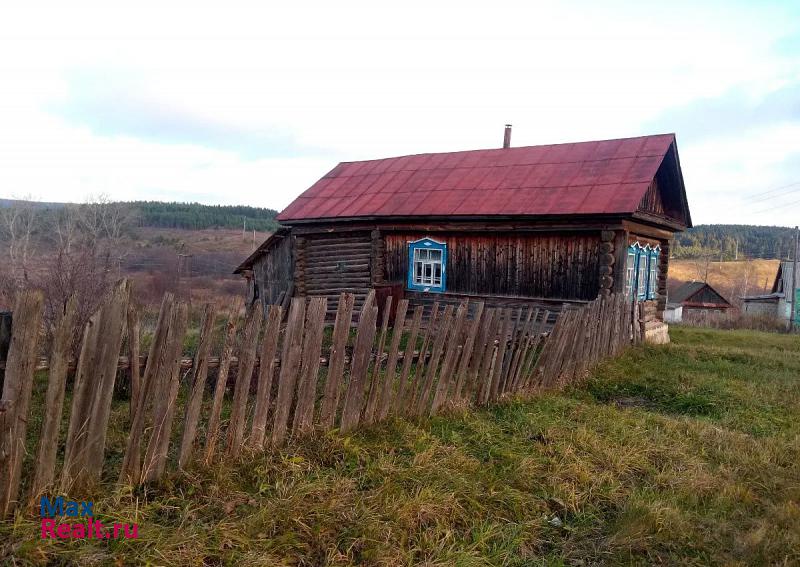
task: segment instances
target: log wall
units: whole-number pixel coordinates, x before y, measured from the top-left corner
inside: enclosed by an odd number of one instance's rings
[[[274,245],[267,253],[262,255],[253,265],[253,299],[258,298],[265,310],[268,305],[284,303],[284,298],[293,286],[294,261],[292,237],[286,236]]]
[[[592,300],[597,297],[600,286],[600,231],[561,233],[489,234],[461,233],[431,234],[419,232],[398,232],[384,234],[385,262],[385,279],[389,282],[405,282],[408,266],[408,243],[427,236],[447,244],[447,291],[457,293],[571,300]]]
[[[368,292],[372,285],[372,265],[373,251],[378,245],[370,232],[363,233],[345,233],[333,235],[314,234],[302,237],[303,245],[303,252],[298,258],[295,284],[302,293],[297,295],[306,295],[327,298],[327,313],[332,316],[337,310],[340,293],[353,293],[355,312],[359,313]]]

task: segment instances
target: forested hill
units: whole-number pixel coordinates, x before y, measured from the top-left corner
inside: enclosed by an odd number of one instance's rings
[[[136,223],[140,226],[145,226],[165,228],[200,229],[220,227],[225,228],[239,228],[245,226],[248,230],[267,231],[274,230],[277,226],[275,219],[277,211],[265,208],[241,206],[204,205],[196,203],[170,203],[150,201],[128,203],[133,210]]]
[[[673,253],[676,258],[687,258],[709,256],[716,258],[732,259],[736,256],[738,243],[738,257],[773,259],[783,259],[791,256],[791,251],[794,245],[795,234],[794,229],[787,227],[744,225],[729,225],[716,224],[712,225],[699,225],[677,235]]]
[[[56,214],[68,207],[80,210],[99,206],[116,211],[117,217],[124,217],[129,224],[142,227],[175,228],[194,230],[213,228],[243,228],[262,232],[275,230],[279,224],[275,221],[277,211],[266,208],[243,206],[206,205],[195,203],[162,202],[154,201],[115,202],[104,198],[87,204],[72,204],[8,199],[0,198],[0,209],[10,209],[19,208],[37,211],[39,217]]]

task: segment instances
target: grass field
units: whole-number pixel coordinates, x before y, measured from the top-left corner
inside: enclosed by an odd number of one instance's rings
[[[703,260],[681,259],[671,259],[669,267],[669,287],[673,290],[686,281],[704,281],[707,272],[708,283],[720,292],[731,302],[738,304],[738,297],[745,295],[757,295],[770,292],[779,266],[779,260],[756,259],[741,261],[709,262],[707,266]]]
[[[173,476],[160,488],[95,494],[95,512],[102,521],[138,522],[139,540],[70,542],[39,539],[38,518],[22,514],[0,527],[0,558],[8,563],[202,565],[230,564],[243,565],[466,565],[715,564],[734,565],[797,564],[800,560],[800,337],[749,332],[673,328],[671,346],[638,348],[599,367],[583,387],[488,409],[415,422],[401,420],[350,436],[330,435],[307,439],[286,449],[250,457],[238,465],[222,465]]]

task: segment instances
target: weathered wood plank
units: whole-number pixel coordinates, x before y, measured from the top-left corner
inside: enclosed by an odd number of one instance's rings
[[[477,405],[483,405],[487,403],[491,387],[491,377],[490,368],[496,347],[495,342],[499,320],[499,309],[489,309],[486,313],[486,319],[481,331],[481,337],[479,341],[480,348],[474,373],[474,380],[475,400]]]
[[[354,300],[353,294],[344,293],[340,295],[334,327],[328,370],[323,398],[320,411],[319,424],[327,430],[333,427],[339,402],[345,363],[346,347],[352,319]]]
[[[220,360],[217,377],[207,429],[204,456],[206,463],[210,462],[214,455],[219,435],[222,407],[230,370],[230,365],[233,354],[237,329],[239,322],[239,314],[242,303],[238,297],[231,307],[226,325],[226,330]]]
[[[387,296],[384,306],[381,330],[379,337],[371,379],[369,386],[369,393],[363,419],[363,424],[368,425],[374,422],[376,412],[382,387],[382,382],[380,378],[380,374],[388,328],[388,324],[393,300],[392,296]]]
[[[125,484],[138,483],[140,479],[141,463],[141,447],[146,415],[147,404],[151,400],[153,390],[155,386],[155,376],[161,363],[174,301],[174,296],[170,293],[166,293],[162,299],[157,322],[150,347],[135,410],[132,418],[119,478],[119,484]],[[78,393],[80,374],[76,374],[73,390],[73,409]],[[65,469],[62,481],[62,490],[65,490],[65,485],[69,480]],[[90,332],[87,325],[83,348],[87,346],[86,334]],[[69,427],[73,426],[72,418]]]
[[[208,360],[213,339],[213,328],[217,312],[215,304],[208,303],[204,306],[203,315],[200,327],[199,338],[193,364],[190,396],[186,408],[184,418],[184,425],[178,459],[179,470],[185,468],[191,458],[199,420],[202,401],[206,386],[208,371]]]
[[[228,455],[235,458],[240,454],[246,425],[247,401],[252,381],[260,330],[264,318],[262,304],[258,302],[253,305],[248,313],[243,334],[240,345],[240,362],[238,367],[232,402],[232,410],[228,429],[226,450]]]
[[[449,335],[450,337],[445,346],[445,352],[439,379],[436,386],[430,410],[431,415],[435,414],[450,396],[451,378],[455,369],[458,360],[458,356],[463,350],[463,345],[460,343],[468,309],[468,302],[464,301],[459,306],[454,317],[451,330]]]
[[[169,442],[171,434],[176,401],[180,380],[180,364],[182,347],[188,324],[188,305],[184,302],[178,302],[172,310],[164,354],[164,362],[156,379],[154,406],[153,428],[143,462],[141,480],[146,483],[159,480],[165,472]]]
[[[281,444],[286,437],[289,415],[295,394],[296,386],[300,365],[305,318],[306,300],[302,297],[294,297],[291,302],[281,361],[281,367],[275,406],[273,414],[272,444],[277,445]]]
[[[130,300],[131,285],[129,280],[124,279],[116,285],[102,309],[102,323],[100,334],[102,345],[96,361],[94,380],[95,393],[92,403],[89,429],[85,444],[86,455],[84,461],[89,481],[94,482],[98,481],[101,475],[103,465],[106,439],[119,358],[126,330],[128,308]]]
[[[0,412],[3,417],[0,442],[0,518],[8,516],[15,508],[18,501],[27,430],[28,414],[33,385],[34,369],[42,317],[43,297],[38,291],[27,290],[18,293],[15,300],[14,313],[14,327],[9,348],[2,400],[6,411]]]
[[[432,329],[433,345],[431,351],[431,355],[425,368],[423,387],[416,405],[415,414],[420,415],[427,413],[432,400],[433,393],[439,368],[439,364],[444,347],[445,341],[453,323],[454,311],[454,305],[446,305],[442,318],[437,322],[431,324]]]
[[[508,381],[509,384],[508,391],[515,392],[519,390],[520,384],[520,371],[521,363],[527,353],[529,347],[538,310],[532,307],[527,310],[524,322],[517,337],[517,341],[512,359]]]
[[[140,337],[141,331],[139,313],[133,304],[129,304],[127,316],[128,320],[128,345],[130,388],[130,400],[129,413],[131,421],[138,403],[138,398],[141,388],[140,346]]]
[[[396,368],[400,353],[399,350],[400,342],[405,329],[405,322],[408,309],[409,301],[405,299],[401,299],[398,303],[392,337],[388,352],[388,358],[381,388],[379,404],[377,414],[377,420],[384,420],[387,416],[392,405],[392,399],[396,372]]]
[[[475,309],[473,320],[468,331],[458,368],[456,372],[456,382],[454,396],[455,401],[463,399],[464,389],[464,385],[467,383],[470,366],[483,318],[484,302],[477,302]]]
[[[327,302],[325,297],[311,298],[307,313],[300,371],[297,390],[297,398],[292,429],[295,434],[308,431],[312,427],[317,388],[325,317],[327,309]]]
[[[398,379],[398,389],[392,407],[393,412],[399,414],[404,412],[407,406],[409,396],[409,392],[413,392],[413,388],[409,382],[409,377],[411,366],[413,362],[413,355],[422,321],[424,310],[424,306],[419,305],[415,308],[403,358],[403,362],[400,375]]]
[[[422,344],[416,364],[414,375],[413,389],[411,390],[412,396],[405,408],[410,414],[414,413],[423,394],[425,383],[425,369],[428,356],[428,349],[431,344],[431,339],[435,332],[436,326],[439,320],[439,305],[438,301],[434,301],[425,331],[423,337]]]
[[[258,381],[254,412],[249,444],[254,449],[263,449],[273,379],[275,368],[275,360],[280,332],[280,326],[282,319],[282,307],[278,305],[271,305],[268,310],[261,348]]]
[[[374,290],[370,290],[360,317],[353,354],[350,377],[342,412],[340,428],[343,433],[351,430],[359,424],[362,409],[365,386],[374,337],[376,332],[377,309]]]
[[[508,349],[508,338],[511,333],[514,324],[514,320],[511,314],[511,309],[505,309],[503,313],[503,323],[500,331],[498,347],[490,392],[489,401],[495,401],[499,398],[501,382],[505,365],[505,360]]]
[[[89,319],[85,327],[76,371],[73,382],[71,410],[68,425],[61,479],[61,492],[67,492],[72,489],[75,482],[82,469],[84,454],[82,450],[90,421],[91,401],[93,390],[92,377],[98,355],[101,312],[97,311]]]
[[[45,403],[44,420],[40,437],[35,476],[30,491],[32,501],[54,483],[55,465],[62,416],[66,382],[70,357],[71,345],[77,321],[77,299],[73,295],[68,301],[54,333]]]

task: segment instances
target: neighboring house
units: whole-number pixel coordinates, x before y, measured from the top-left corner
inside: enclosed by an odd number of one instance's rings
[[[281,212],[277,219],[286,227],[271,237],[235,271],[250,279],[250,299],[270,303],[293,296],[327,295],[330,312],[335,311],[341,291],[355,293],[357,310],[371,287],[407,298],[411,304],[456,303],[464,299],[480,300],[491,306],[539,305],[556,311],[568,303],[580,304],[613,292],[646,302],[646,331],[653,341],[669,340],[663,320],[670,243],[676,232],[692,226],[674,134],[623,139],[538,146],[414,155],[366,161],[340,163]]]
[[[734,306],[708,283],[696,281],[684,283],[669,295],[665,317],[668,322],[681,322],[683,318],[702,313],[723,313]]]
[[[800,293],[794,289],[793,266],[793,261],[785,260],[780,263],[772,288],[771,292],[766,294],[742,297],[743,305],[743,311],[748,314],[772,316],[786,321],[787,325],[794,312],[795,322],[800,324],[800,309],[794,306],[800,305]],[[795,293],[796,297],[792,298]]]

